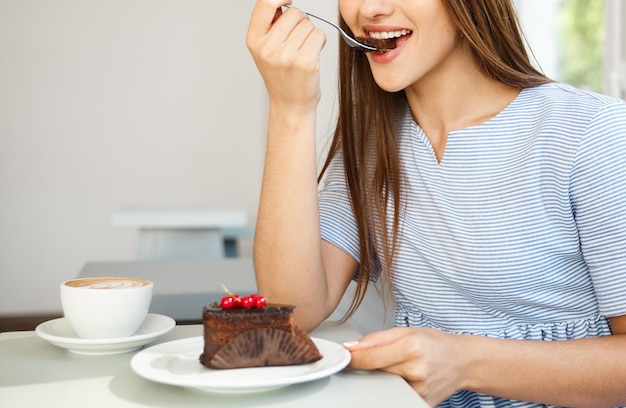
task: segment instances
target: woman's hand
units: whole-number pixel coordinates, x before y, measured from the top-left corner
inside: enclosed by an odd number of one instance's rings
[[[435,406],[446,399],[456,391],[462,389],[464,375],[463,370],[463,355],[464,349],[461,343],[464,336],[448,334],[434,329],[422,328],[408,328],[401,327],[368,334],[359,341],[345,344],[353,356],[349,367],[357,369],[370,370],[378,369],[402,376],[429,405]]]
[[[307,15],[299,10],[291,8],[283,12],[281,7],[292,2],[289,0],[258,0],[252,15],[247,35],[247,45],[264,80],[270,99],[270,105],[300,109],[315,108],[320,99],[319,57],[326,40],[324,32],[314,26],[309,20]]]

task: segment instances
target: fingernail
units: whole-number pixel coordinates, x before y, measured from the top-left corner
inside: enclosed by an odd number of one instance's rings
[[[360,341],[348,341],[350,342],[345,342],[343,343],[344,347],[348,348],[356,346],[359,342]]]

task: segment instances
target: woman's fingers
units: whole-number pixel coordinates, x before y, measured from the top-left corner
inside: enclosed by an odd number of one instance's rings
[[[398,345],[395,342],[357,351],[351,351],[351,357],[350,367],[353,368],[366,370],[385,369],[401,364],[402,364],[405,358],[404,353],[398,349]]]
[[[297,9],[293,8],[283,11],[281,7],[286,4],[291,3],[284,0],[259,0],[252,15],[248,29],[247,42],[250,49],[258,48],[259,44],[272,44],[279,45],[284,43],[295,41],[299,48],[306,38],[308,33],[314,29],[306,14]]]
[[[263,40],[268,44],[273,44],[277,46],[284,46],[288,49],[294,51],[302,48],[309,43],[314,51],[320,51],[325,42],[325,36],[322,31],[316,28],[311,22],[306,14],[299,10],[292,8],[282,13],[273,25],[271,30],[266,33]]]
[[[316,58],[326,42],[325,34],[311,23],[307,15],[298,9],[291,8],[283,12],[280,6],[286,4],[286,0],[259,0],[252,16],[247,36],[247,44],[252,53],[262,60],[270,60],[278,55],[290,55],[306,46],[312,51]],[[275,5],[280,5],[275,9]]]
[[[373,370],[378,369],[399,375],[406,379],[417,392],[429,403],[435,405],[447,398],[458,389],[458,385],[462,383],[462,364],[455,354],[459,350],[463,349],[461,336],[446,334],[438,330],[423,328],[396,328],[369,334],[357,342],[351,342],[345,345],[350,350],[352,358],[349,367],[366,370]]]
[[[272,22],[273,25],[282,14],[283,13],[282,8],[277,8],[273,19]]]
[[[352,355],[351,367],[365,370],[382,369],[400,364],[406,361],[408,355],[417,352],[417,346],[414,341],[409,341],[409,336],[412,332],[404,328],[396,328],[368,334],[357,342],[351,342],[344,345],[348,348]]]
[[[296,8],[291,8],[282,12],[281,7],[286,4],[290,4],[288,0],[258,0],[251,20],[247,37],[247,45],[264,80],[271,101],[276,106],[296,106],[309,108],[316,105],[319,101],[321,92],[319,84],[319,58],[326,41],[325,33],[313,25],[306,14]]]
[[[270,30],[272,26],[279,18],[282,14],[282,6],[291,4],[291,0],[258,0],[253,10],[248,29],[249,36],[250,35],[264,36]]]
[[[362,350],[392,342],[401,337],[405,336],[408,332],[407,328],[394,328],[370,333],[361,338],[360,340],[344,343],[344,346],[351,351],[355,351]]]

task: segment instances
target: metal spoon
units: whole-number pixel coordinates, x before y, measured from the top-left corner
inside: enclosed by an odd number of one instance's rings
[[[324,22],[332,26],[337,29],[342,37],[346,44],[353,48],[360,49],[361,51],[368,52],[379,51],[379,49],[362,43],[356,40],[350,36],[342,29],[334,23],[324,18],[320,17],[316,15],[300,9],[299,10],[303,12],[309,16]],[[292,6],[288,5],[284,5],[285,8],[291,8]]]

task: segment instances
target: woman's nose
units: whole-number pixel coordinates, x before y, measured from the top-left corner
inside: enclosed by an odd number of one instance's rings
[[[359,10],[360,14],[366,18],[371,19],[376,19],[382,17],[387,16],[392,14],[394,10],[394,5],[392,0],[361,0]]]

